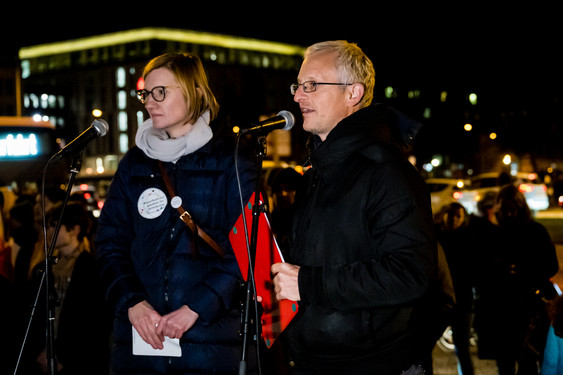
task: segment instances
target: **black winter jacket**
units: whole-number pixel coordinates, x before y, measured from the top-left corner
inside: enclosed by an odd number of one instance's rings
[[[401,143],[399,125],[409,127],[397,113],[381,104],[362,109],[340,122],[309,156],[312,167],[305,175],[305,186],[298,193],[289,262],[301,266],[299,276],[300,305],[298,314],[286,331],[292,359],[297,367],[315,369],[321,373],[356,373],[398,374],[410,366],[408,339],[416,305],[426,293],[436,265],[436,249],[429,197],[423,179],[392,142]],[[345,364],[355,363],[356,368]]]

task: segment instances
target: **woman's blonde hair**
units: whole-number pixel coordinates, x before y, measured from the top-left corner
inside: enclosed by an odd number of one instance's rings
[[[342,83],[361,83],[364,87],[364,94],[359,104],[361,108],[369,106],[373,100],[375,80],[375,70],[372,62],[357,44],[348,42],[343,40],[338,40],[334,41],[329,41],[321,42],[311,45],[305,52],[305,58],[317,54],[332,53],[336,54],[335,63]]]
[[[207,77],[200,59],[195,55],[187,53],[167,53],[152,59],[145,67],[143,73],[144,80],[150,72],[159,68],[166,68],[172,73],[179,84],[183,93],[188,109],[188,114],[187,123],[194,123],[205,111],[210,110],[210,119],[213,120],[217,115],[219,109],[219,105],[209,86]]]

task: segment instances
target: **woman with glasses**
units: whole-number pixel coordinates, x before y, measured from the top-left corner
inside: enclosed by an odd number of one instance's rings
[[[102,278],[106,287],[106,298],[114,308],[115,316],[114,329],[115,343],[112,356],[112,369],[115,374],[150,374],[163,373],[192,374],[235,373],[238,369],[241,353],[239,297],[241,275],[227,236],[241,213],[233,157],[233,150],[227,142],[214,138],[210,123],[216,117],[219,107],[209,85],[199,57],[188,54],[166,54],[149,61],[143,73],[145,87],[137,92],[150,117],[137,131],[136,144],[121,161],[109,191],[99,222],[96,243],[102,265]],[[243,163],[239,166],[244,201],[248,201],[253,189],[254,175],[252,165]],[[180,350],[173,353],[164,350],[178,338]],[[141,346],[148,346],[148,353],[135,356]]]

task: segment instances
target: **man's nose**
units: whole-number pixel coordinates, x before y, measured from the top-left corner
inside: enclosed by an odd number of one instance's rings
[[[294,100],[295,102],[299,102],[303,100],[303,99],[306,95],[306,93],[304,91],[302,86],[299,86],[295,92],[294,96]]]

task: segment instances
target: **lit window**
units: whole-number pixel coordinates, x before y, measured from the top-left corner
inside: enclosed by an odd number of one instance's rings
[[[407,95],[409,99],[419,99],[420,97],[420,90],[409,90],[407,94]]]
[[[446,102],[448,93],[446,92],[448,91],[442,91],[440,95],[440,98],[441,102]]]
[[[48,97],[50,97],[46,94],[42,94],[41,97],[41,109],[42,107],[44,109],[48,107]]]
[[[29,97],[31,101],[31,104],[32,108],[38,108],[39,106],[39,98],[34,94],[30,94]]]
[[[137,123],[138,127],[140,127],[144,121],[144,113],[141,111],[137,111],[136,115],[137,119]]]
[[[119,131],[124,132],[126,132],[128,128],[128,117],[126,112],[124,111],[120,111],[118,114],[118,125]]]
[[[49,95],[48,98],[48,102],[49,108],[56,108],[56,96],[54,95]]]
[[[128,150],[128,138],[127,134],[123,133],[119,135],[119,148],[121,153],[126,153]]]
[[[122,90],[120,90],[117,95],[118,107],[120,109],[125,109],[127,105],[127,96],[126,91]]]
[[[116,71],[116,84],[118,88],[120,88],[125,87],[126,79],[126,72],[124,68],[123,67],[119,67]]]
[[[29,77],[30,75],[30,64],[29,60],[23,60],[21,63],[21,73],[22,79],[25,79]]]

